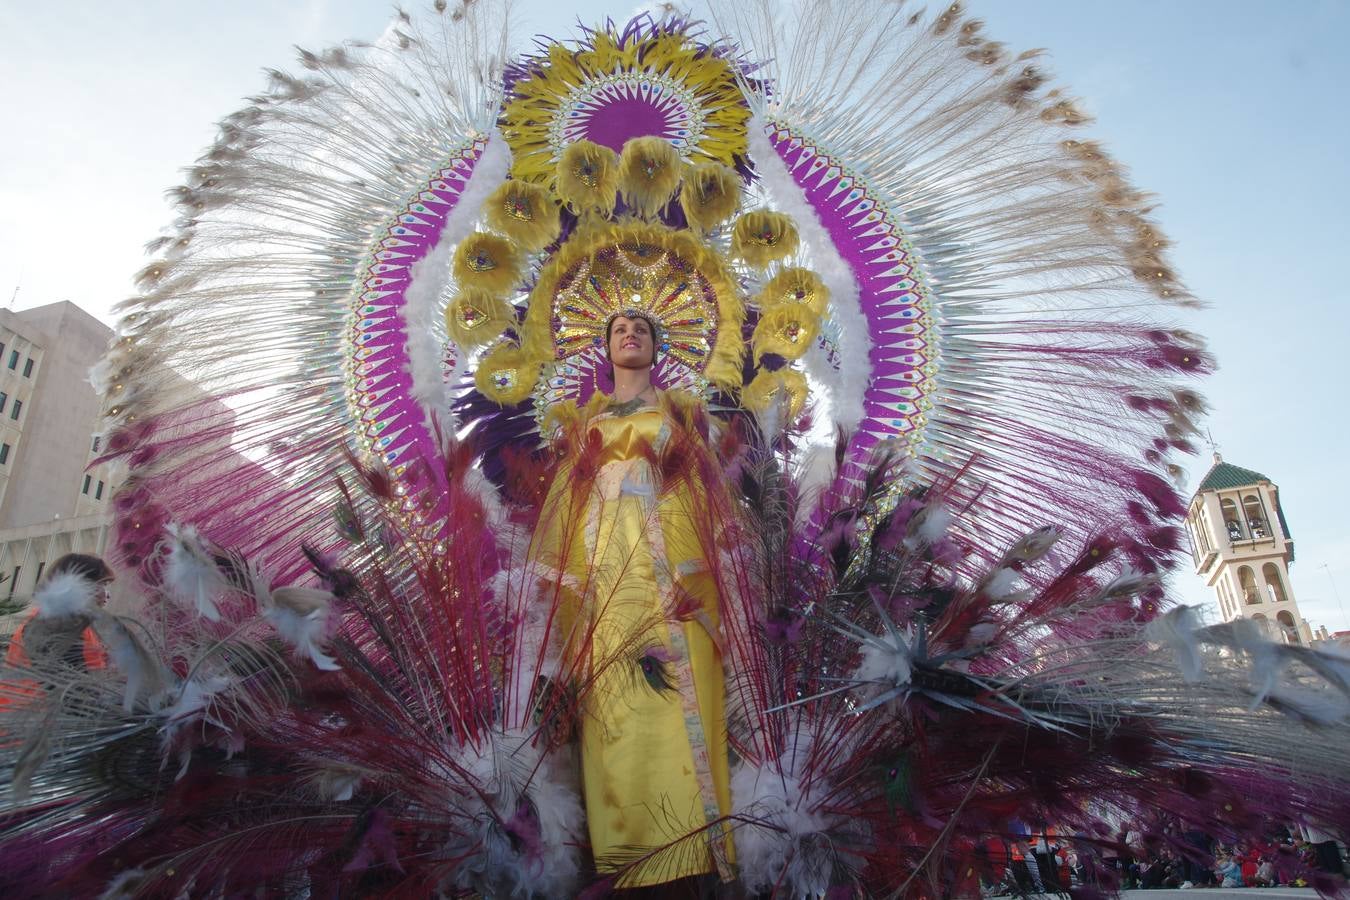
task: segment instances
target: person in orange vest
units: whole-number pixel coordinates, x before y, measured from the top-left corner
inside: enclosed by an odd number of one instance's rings
[[[58,559],[35,590],[33,596],[34,612],[11,637],[5,660],[8,667],[29,668],[36,664],[50,665],[58,661],[88,671],[105,668],[108,664],[106,652],[92,625],[92,614],[107,601],[109,586],[115,577],[112,570],[100,557],[86,554],[67,554]],[[0,693],[0,705],[5,701]]]

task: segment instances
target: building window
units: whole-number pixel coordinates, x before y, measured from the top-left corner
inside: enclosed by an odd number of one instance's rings
[[[88,495],[92,479],[90,474],[85,474],[81,491],[81,494]]]
[[[1245,536],[1241,526],[1236,504],[1230,499],[1222,499],[1221,504],[1221,509],[1227,535],[1230,541],[1244,540]]]
[[[33,359],[30,357],[25,360],[23,372],[23,378],[31,377],[33,369],[34,363]]]
[[[12,573],[8,589],[8,594],[9,600],[13,598],[18,582],[21,571],[21,566],[15,566]]]
[[[1253,571],[1249,566],[1243,565],[1238,569],[1239,585],[1244,602],[1249,605],[1253,605],[1262,603],[1262,598],[1257,588]]]
[[[1282,603],[1287,601],[1287,596],[1278,567],[1273,563],[1266,563],[1262,569],[1265,586],[1269,600],[1274,603]]]
[[[1247,495],[1243,500],[1243,505],[1249,531],[1253,539],[1262,539],[1269,536],[1264,514],[1260,500],[1254,495]]]
[[[12,350],[9,358],[8,367],[11,370],[16,370],[20,355],[18,350]]]
[[[23,404],[21,400],[15,399],[13,406],[11,410],[10,417],[13,420],[19,420]]]
[[[94,436],[92,440],[92,452],[96,453],[100,450],[101,442],[101,438],[98,436]]]
[[[1287,643],[1296,644],[1301,643],[1296,624],[1290,612],[1286,611],[1281,611],[1275,616]]]
[[[3,358],[5,348],[5,344],[2,342],[0,342],[0,358]]]
[[[0,444],[0,465],[7,463],[7,462],[11,447],[8,443]]]
[[[101,479],[97,483],[95,494],[95,499],[100,500],[102,496],[104,488],[104,483]]]
[[[8,401],[8,395],[4,392],[0,392],[0,413],[3,413]]]

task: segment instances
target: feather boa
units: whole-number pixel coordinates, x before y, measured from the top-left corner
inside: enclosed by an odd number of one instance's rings
[[[814,270],[819,274],[830,294],[829,319],[843,334],[838,344],[849,349],[839,359],[837,373],[818,342],[814,342],[804,361],[814,380],[827,387],[835,425],[851,433],[864,415],[864,399],[870,376],[869,352],[871,345],[867,323],[859,305],[860,293],[857,281],[848,263],[842,258],[819,219],[768,140],[764,119],[754,115],[747,128],[749,155],[775,206],[794,220]]]
[[[444,371],[445,345],[438,336],[444,333],[442,312],[451,270],[451,261],[457,246],[473,231],[487,197],[505,178],[510,168],[511,154],[501,136],[494,131],[447,217],[436,245],[430,253],[412,267],[406,294],[404,316],[412,379],[412,394],[427,412],[429,424],[435,429],[435,420],[440,419],[442,428],[453,434],[455,429],[451,395],[467,366],[467,353],[456,347],[453,368],[449,375]]]

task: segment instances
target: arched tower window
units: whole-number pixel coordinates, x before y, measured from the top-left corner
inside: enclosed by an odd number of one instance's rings
[[[1301,643],[1295,622],[1291,613],[1286,610],[1278,613],[1276,617],[1286,639],[1290,643]]]
[[[1236,505],[1232,499],[1223,499],[1220,504],[1226,532],[1230,541],[1243,540],[1245,535]]]
[[[1243,509],[1249,533],[1253,539],[1267,538],[1270,534],[1262,505],[1258,497],[1252,493],[1243,497]]]
[[[1256,613],[1251,618],[1258,626],[1262,634],[1267,637],[1271,636],[1273,631],[1272,626],[1266,616],[1260,613]]]
[[[1282,603],[1288,599],[1278,567],[1273,563],[1266,563],[1262,570],[1267,594],[1271,602]]]
[[[1243,565],[1238,569],[1240,590],[1244,602],[1248,604],[1258,604],[1262,601],[1257,586],[1253,571],[1249,566]]]

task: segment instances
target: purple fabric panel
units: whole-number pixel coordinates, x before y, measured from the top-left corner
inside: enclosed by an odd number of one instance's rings
[[[667,114],[646,100],[634,98],[622,98],[613,100],[592,114],[586,127],[586,137],[593,142],[606,146],[617,152],[621,151],[625,143],[630,139],[647,136],[666,136],[667,126]]]

